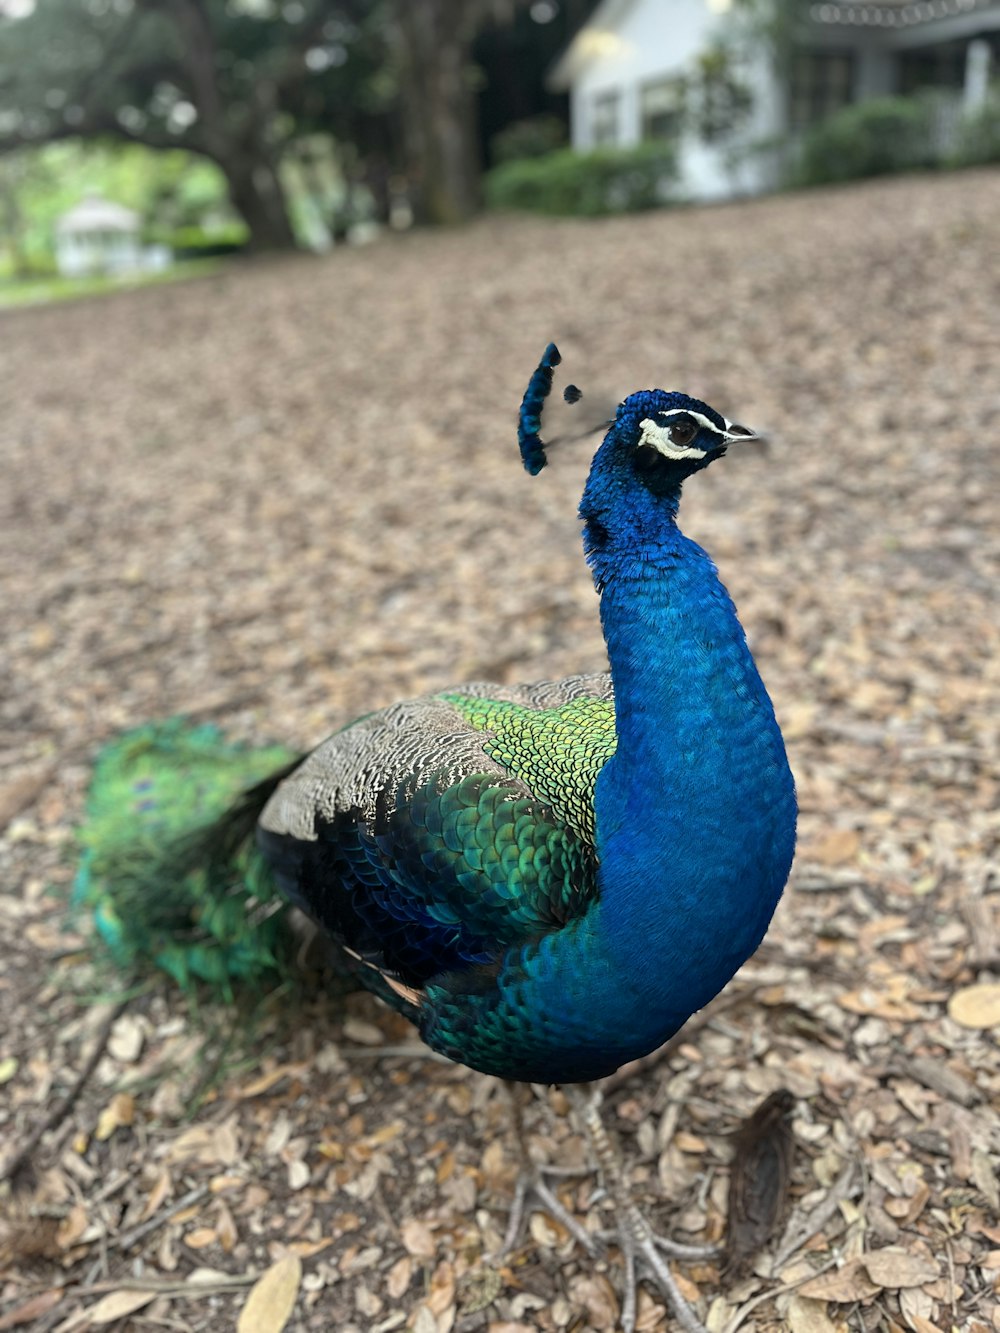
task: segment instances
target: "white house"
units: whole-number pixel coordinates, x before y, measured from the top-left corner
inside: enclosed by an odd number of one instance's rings
[[[690,198],[708,200],[759,192],[774,185],[775,157],[744,150],[797,132],[848,103],[878,94],[905,93],[926,87],[952,89],[968,109],[985,99],[990,70],[1000,64],[1000,0],[889,0],[817,3],[801,0],[801,16],[794,28],[793,57],[780,75],[763,39],[747,40],[746,16],[732,0],[604,0],[567,48],[549,76],[553,88],[570,92],[571,144],[581,152],[603,145],[631,146],[660,136],[677,140],[681,187]],[[692,77],[697,75],[700,57],[721,41],[739,53],[731,70],[752,98],[749,111],[735,130],[705,138],[682,113]]]

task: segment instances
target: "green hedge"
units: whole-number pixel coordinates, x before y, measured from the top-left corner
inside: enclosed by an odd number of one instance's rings
[[[242,223],[234,223],[222,228],[207,230],[197,226],[189,226],[168,230],[150,230],[144,239],[148,242],[155,242],[167,245],[178,260],[220,257],[238,253],[246,247],[248,234],[247,229]]]
[[[567,135],[565,124],[557,116],[543,114],[513,122],[493,136],[489,144],[493,160],[497,164],[537,157],[560,150],[566,145]]]
[[[486,178],[486,198],[491,208],[535,211],[550,214],[587,216],[643,210],[670,202],[669,189],[677,177],[676,151],[670,143],[650,142],[631,149],[601,149],[583,154],[566,148],[540,156],[503,163],[490,171]]]
[[[792,185],[814,185],[869,177],[936,166],[938,159],[934,139],[934,107],[931,100],[918,97],[881,97],[851,105],[835,113],[807,132],[802,141],[798,161],[792,172]]]
[[[985,104],[964,120],[960,128],[955,152],[951,160],[955,165],[968,166],[1000,162],[1000,90],[995,90]]]

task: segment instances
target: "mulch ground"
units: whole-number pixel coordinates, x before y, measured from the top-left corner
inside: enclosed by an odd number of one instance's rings
[[[764,1247],[726,1275],[715,1261],[677,1266],[680,1281],[711,1330],[1000,1330],[1000,878],[1000,615],[999,175],[988,170],[594,223],[488,220],[461,232],[388,239],[366,249],[234,269],[211,279],[0,316],[0,536],[4,645],[0,666],[0,1134],[5,1162],[38,1137],[0,1202],[0,1329],[232,1329],[260,1333],[280,1328],[368,1333],[614,1329],[618,1317],[619,1257],[594,1264],[542,1213],[508,1259],[494,1263],[517,1163],[506,1100],[495,1082],[421,1054],[407,1026],[364,996],[269,1011],[250,1052],[223,1046],[224,1013],[193,1015],[167,982],[119,1004],[62,908],[89,765],[98,746],[128,724],[180,712],[220,722],[232,736],[308,746],[354,716],[403,696],[469,679],[534,679],[604,666],[596,599],[580,554],[575,510],[592,442],[562,445],[536,481],[519,470],[512,421],[522,388],[546,341],[555,337],[584,402],[554,410],[549,431],[597,423],[616,399],[638,387],[682,388],[770,435],[770,449],[736,452],[687,487],[682,525],[711,551],[738,605],[785,731],[802,803],[800,848],[791,882],[766,943],[725,995],[659,1060],[610,1087],[607,1103],[640,1196],[659,1229],[693,1240],[724,1237],[736,1131],[771,1092],[794,1096],[787,1210],[757,1230]],[[586,1158],[560,1092],[539,1090],[527,1114],[538,1153],[564,1166]],[[558,1185],[564,1201],[589,1227],[601,1225],[606,1204],[587,1175]],[[640,1329],[669,1327],[661,1301],[643,1294]]]

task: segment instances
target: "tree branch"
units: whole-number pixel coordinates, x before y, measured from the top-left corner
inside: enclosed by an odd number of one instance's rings
[[[14,133],[0,138],[0,156],[28,148],[38,147],[70,139],[92,139],[110,137],[160,150],[184,149],[218,161],[209,146],[188,131],[182,136],[174,136],[151,129],[133,129],[124,125],[111,115],[101,114],[91,116],[76,124],[59,123],[53,125],[44,133],[36,135]]]

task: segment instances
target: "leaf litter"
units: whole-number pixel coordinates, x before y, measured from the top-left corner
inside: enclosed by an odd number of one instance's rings
[[[4,688],[0,692],[0,915],[7,943],[0,961],[0,1170],[17,1165],[0,1201],[0,1328],[81,1329],[109,1311],[122,1327],[229,1328],[431,1333],[614,1328],[621,1271],[616,1253],[593,1264],[543,1215],[505,1262],[495,1262],[517,1163],[506,1102],[491,1081],[419,1054],[409,1028],[366,996],[306,1003],[290,1023],[273,1004],[248,1056],[193,1019],[166,984],[111,1003],[60,903],[72,870],[72,836],[95,747],[125,725],[178,712],[221,722],[235,737],[309,744],[372,706],[464,679],[531,679],[602,667],[603,648],[574,518],[587,450],[570,446],[535,485],[519,478],[509,422],[527,371],[553,335],[587,394],[614,397],[645,384],[685,388],[769,431],[771,453],[730,459],[685,496],[685,528],[711,551],[738,605],[785,729],[801,800],[800,846],[791,884],[765,943],[731,988],[661,1055],[612,1080],[606,1098],[641,1200],[660,1229],[681,1239],[724,1241],[740,1126],[781,1089],[792,1095],[790,1168],[765,1167],[762,1200],[788,1196],[788,1218],[767,1204],[737,1274],[710,1260],[676,1265],[678,1280],[712,1330],[1000,1330],[998,741],[1000,496],[995,371],[1000,335],[987,274],[997,238],[995,170],[586,224],[490,219],[465,231],[249,268],[199,282],[4,316],[0,570],[5,592]],[[558,1091],[539,1092],[525,1114],[535,1154],[561,1166],[586,1166],[586,1149]],[[590,1228],[606,1226],[606,1203],[587,1174],[559,1181],[560,1198]],[[688,319],[677,338],[677,311],[703,311],[705,291],[717,292],[725,320]],[[638,1327],[667,1329],[663,1305],[643,1290]],[[386,447],[385,420],[407,422],[398,447]]]

